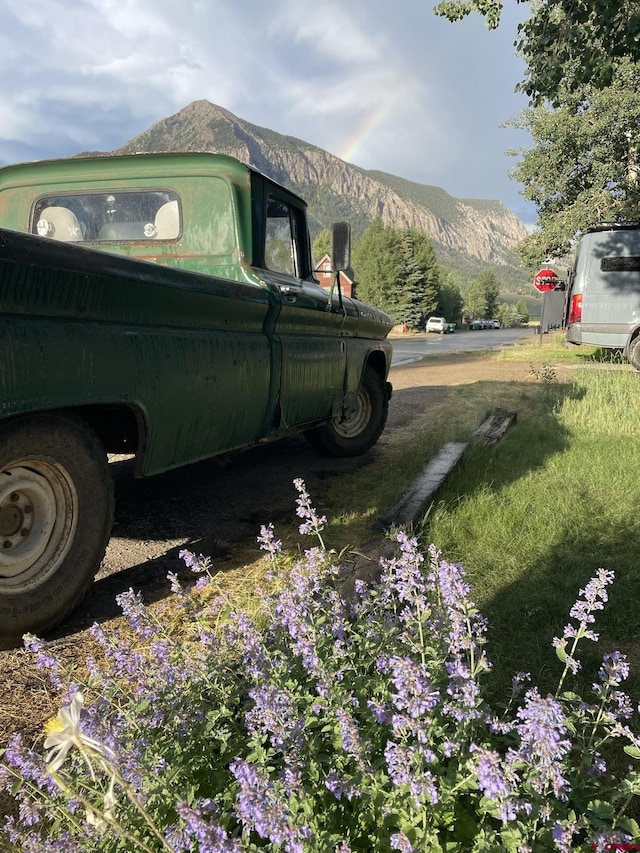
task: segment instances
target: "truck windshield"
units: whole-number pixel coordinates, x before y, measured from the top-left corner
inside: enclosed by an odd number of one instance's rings
[[[39,235],[69,242],[110,242],[164,240],[176,240],[181,233],[181,219],[180,208],[176,194],[169,190],[141,190],[51,195],[40,198],[36,203],[33,211],[31,232]]]

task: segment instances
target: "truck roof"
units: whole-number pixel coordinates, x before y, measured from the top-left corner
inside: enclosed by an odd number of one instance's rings
[[[177,152],[164,152],[124,154],[95,154],[18,163],[0,167],[0,186],[5,188],[10,186],[67,182],[81,182],[86,179],[107,181],[115,187],[119,179],[126,183],[143,175],[147,179],[157,176],[165,179],[171,174],[184,176],[191,175],[223,174],[231,181],[241,183],[245,180],[248,173],[255,173],[268,183],[284,189],[298,200],[301,206],[306,207],[306,202],[297,194],[271,178],[252,165],[225,154],[209,152],[181,151]]]

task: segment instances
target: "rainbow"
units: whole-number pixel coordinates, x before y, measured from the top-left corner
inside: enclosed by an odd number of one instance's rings
[[[342,151],[337,152],[337,156],[344,161],[351,162],[356,153],[365,140],[388,112],[388,104],[383,103],[371,114],[366,116],[358,125],[353,133],[347,141]]]

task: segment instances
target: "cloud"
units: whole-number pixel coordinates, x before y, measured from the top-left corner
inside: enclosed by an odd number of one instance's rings
[[[63,156],[86,150],[110,150],[196,99],[206,98],[252,122],[306,140],[366,168],[379,169],[410,179],[442,186],[453,194],[517,199],[517,187],[506,178],[512,164],[502,152],[520,144],[497,126],[525,105],[512,91],[523,70],[510,49],[515,27],[513,12],[506,11],[507,30],[489,34],[478,19],[449,24],[412,0],[350,0],[350,4],[329,0],[236,0],[233,4],[217,0],[33,0],[28,4],[6,5],[0,39],[0,77],[5,83],[0,112],[0,161]]]

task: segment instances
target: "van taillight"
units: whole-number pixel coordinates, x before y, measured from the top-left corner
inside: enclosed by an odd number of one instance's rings
[[[569,324],[577,323],[581,323],[582,307],[582,302],[583,294],[576,294],[571,297],[569,320]]]

